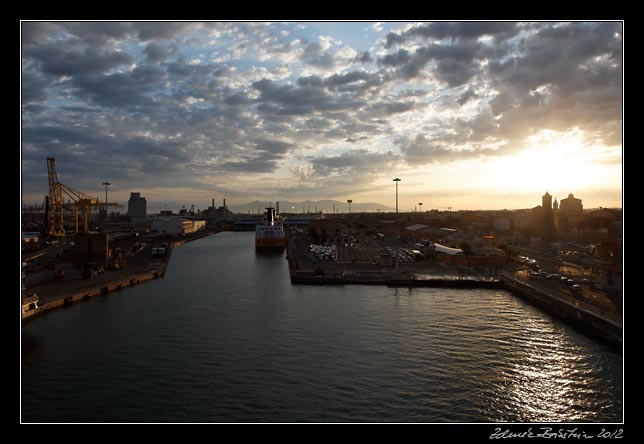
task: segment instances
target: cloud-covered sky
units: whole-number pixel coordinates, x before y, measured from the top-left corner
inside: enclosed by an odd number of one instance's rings
[[[398,176],[401,211],[423,202],[423,209],[438,208],[468,209],[525,208],[539,204],[544,191],[565,198],[569,192],[583,199],[585,206],[621,206],[622,177],[623,29],[622,22],[288,22],[21,22],[22,161],[23,203],[41,202],[48,189],[46,157],[55,157],[60,181],[89,194],[102,197],[104,180],[111,182],[110,200],[125,202],[131,191],[142,192],[151,208],[190,206],[205,208],[213,198],[234,204],[257,200],[350,199],[393,206],[395,195],[393,178]]]

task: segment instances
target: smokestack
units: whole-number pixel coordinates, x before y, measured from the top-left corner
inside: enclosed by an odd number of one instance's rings
[[[226,208],[226,200],[224,197],[223,202],[223,207]]]
[[[279,214],[279,201],[276,201],[276,214]]]
[[[212,202],[212,207],[214,210],[215,204],[215,200],[213,197]]]

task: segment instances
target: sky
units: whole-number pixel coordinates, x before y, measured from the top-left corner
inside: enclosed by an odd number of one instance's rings
[[[395,178],[401,179],[398,185],[400,211],[407,211],[422,202],[422,209],[507,209],[536,207],[546,191],[560,200],[571,193],[583,200],[584,207],[622,207],[623,22],[26,22],[21,22],[21,187],[23,204],[42,203],[48,190],[46,157],[55,157],[60,182],[104,200],[103,182],[110,182],[109,200],[126,203],[130,192],[141,192],[151,208],[207,207],[213,199],[233,205],[253,201],[338,199],[395,206]]]

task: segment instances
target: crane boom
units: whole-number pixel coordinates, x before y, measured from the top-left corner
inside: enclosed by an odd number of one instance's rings
[[[65,236],[63,217],[64,215],[65,206],[63,198],[63,194],[67,196],[73,202],[73,206],[75,211],[75,232],[78,233],[79,229],[79,212],[82,212],[83,218],[83,231],[88,234],[89,230],[88,228],[89,214],[92,208],[100,206],[112,206],[120,207],[121,204],[105,202],[100,204],[98,199],[90,196],[87,194],[74,189],[58,180],[55,164],[55,158],[47,157],[49,188],[49,213],[47,216],[48,235],[55,237]]]

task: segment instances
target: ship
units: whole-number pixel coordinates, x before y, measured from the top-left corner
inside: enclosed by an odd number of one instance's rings
[[[271,207],[266,207],[266,212],[262,221],[256,225],[256,230],[255,245],[257,250],[277,250],[285,248],[286,240],[282,220],[280,216],[276,214],[275,208]]]

